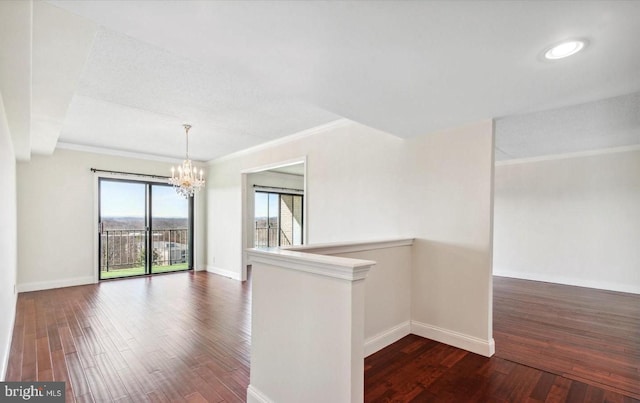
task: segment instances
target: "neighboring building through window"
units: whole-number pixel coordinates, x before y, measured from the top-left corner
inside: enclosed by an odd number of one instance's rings
[[[270,247],[294,245],[301,245],[303,242],[303,195],[297,194],[255,190],[255,198],[254,247]]]

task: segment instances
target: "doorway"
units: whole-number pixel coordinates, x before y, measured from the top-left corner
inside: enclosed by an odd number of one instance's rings
[[[247,270],[250,266],[247,253],[247,248],[262,247],[273,247],[305,244],[309,242],[307,205],[308,200],[306,177],[306,156],[295,159],[249,169],[242,172],[242,271],[241,280],[247,280]]]
[[[98,272],[100,280],[188,270],[193,269],[193,198],[186,199],[176,194],[171,185],[154,182],[123,179],[99,178],[98,185]]]

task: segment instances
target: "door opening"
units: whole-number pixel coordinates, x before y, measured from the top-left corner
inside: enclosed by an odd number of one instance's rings
[[[309,242],[308,228],[309,218],[307,207],[308,200],[306,177],[306,157],[300,157],[295,159],[253,168],[243,171],[241,175],[242,189],[242,266],[242,281],[247,279],[247,270],[250,266],[247,253],[248,248],[259,247],[257,248],[305,244]]]

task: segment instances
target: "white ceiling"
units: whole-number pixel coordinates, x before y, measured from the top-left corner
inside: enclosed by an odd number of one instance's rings
[[[49,137],[65,143],[171,157],[182,157],[184,144],[180,123],[187,121],[195,126],[190,133],[191,154],[195,159],[207,160],[343,117],[405,138],[488,118],[520,115],[591,102],[640,91],[640,50],[636,42],[640,34],[640,2],[508,1],[306,1],[54,1],[33,3],[35,7],[61,8],[47,13],[46,26],[53,34],[56,30],[73,29],[75,36],[60,37],[58,44],[74,50],[66,62],[83,68],[79,74],[63,73],[73,94],[66,110],[62,127]],[[540,61],[540,53],[549,45],[573,36],[590,40],[587,49],[572,58],[551,62]],[[49,63],[66,60],[61,56],[49,55]],[[94,41],[90,51],[84,51],[87,38]],[[33,65],[34,75],[43,68]],[[59,120],[60,111],[49,114]]]

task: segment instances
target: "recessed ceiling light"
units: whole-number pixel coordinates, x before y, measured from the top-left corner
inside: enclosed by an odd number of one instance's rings
[[[551,60],[561,59],[575,54],[580,51],[585,47],[586,43],[584,40],[569,40],[555,45],[546,51],[544,55],[545,58]]]

